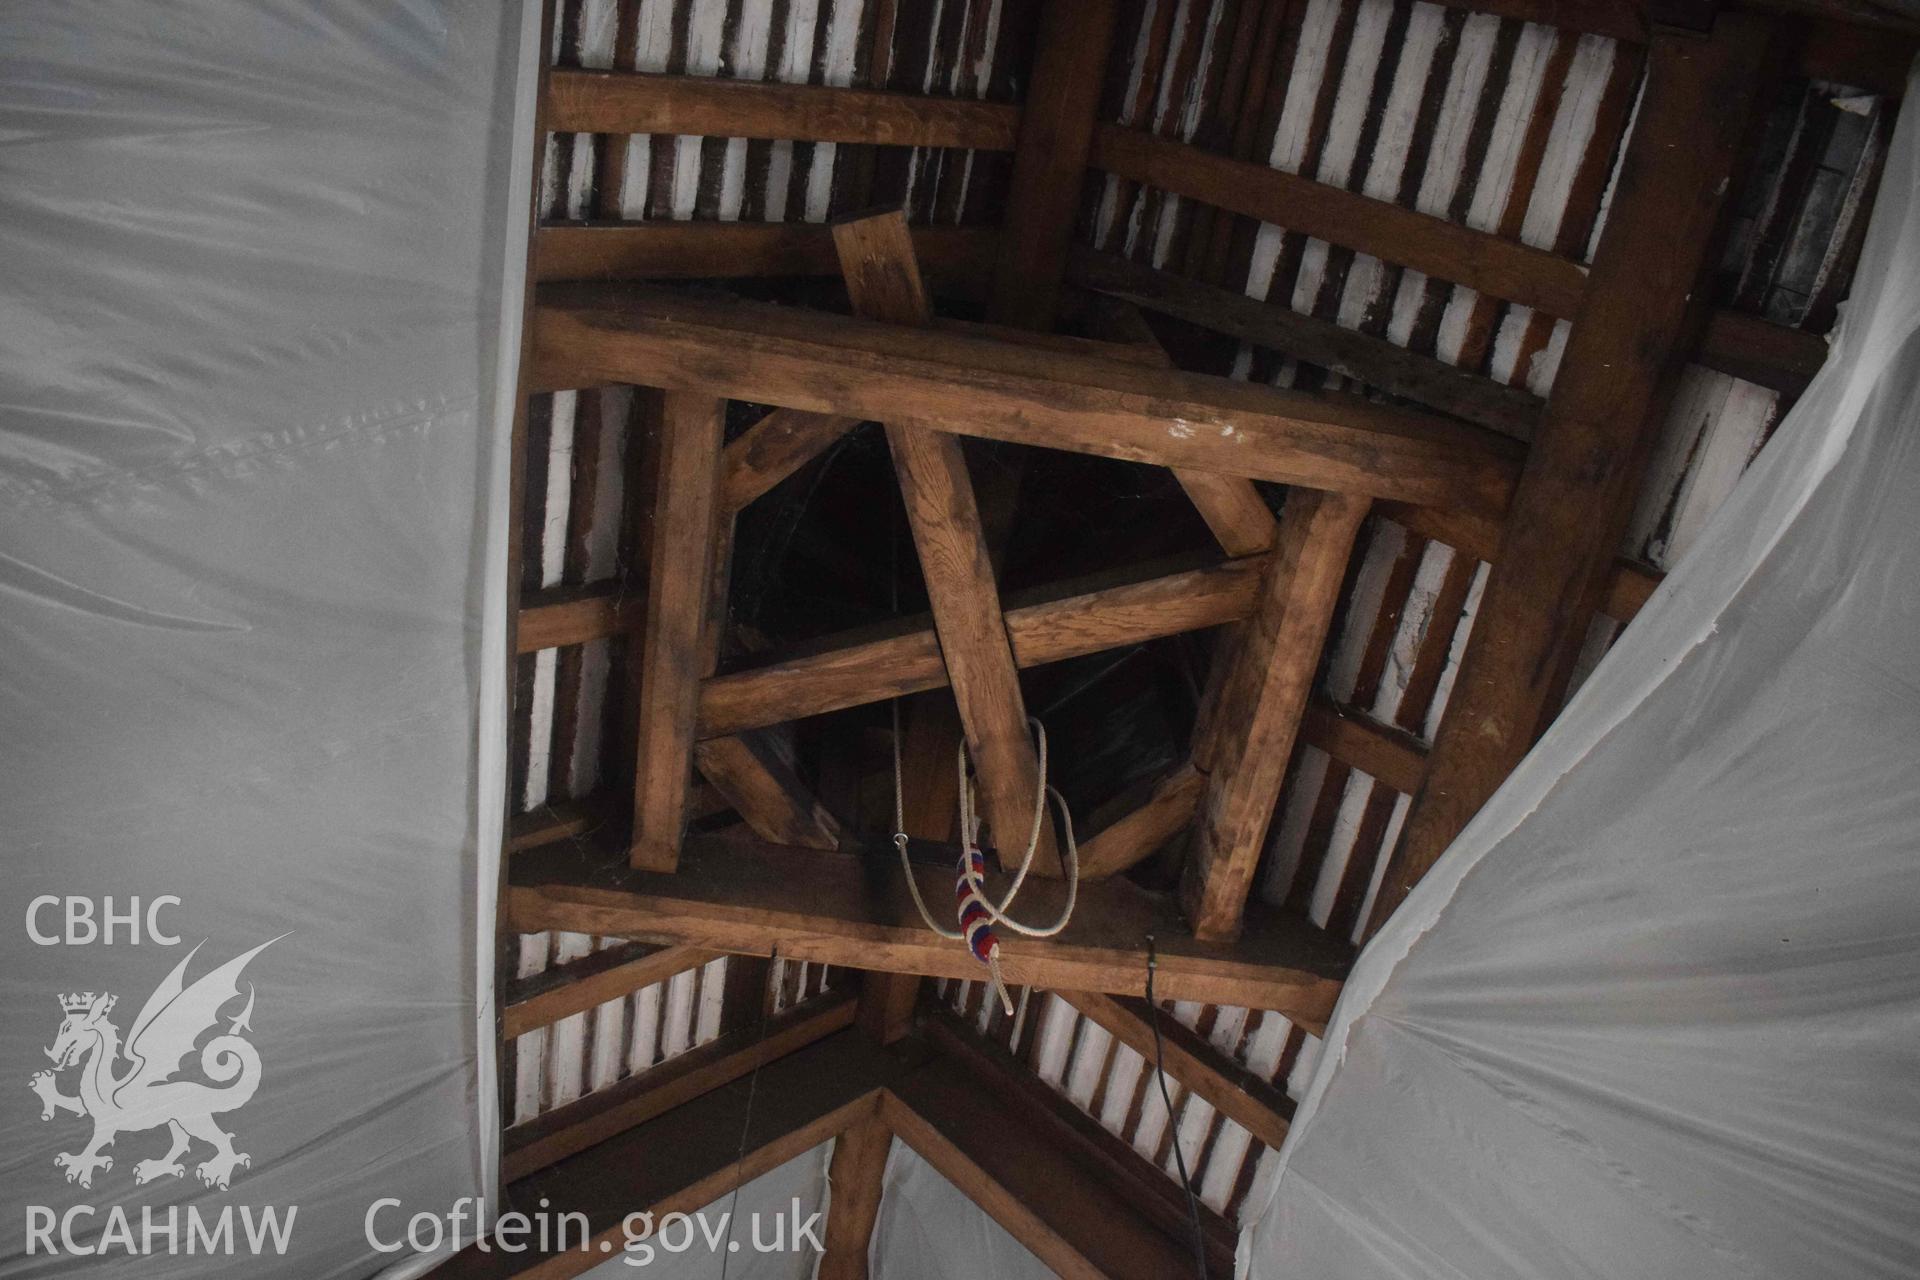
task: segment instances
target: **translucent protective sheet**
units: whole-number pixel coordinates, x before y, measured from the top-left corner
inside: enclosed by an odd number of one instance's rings
[[[1319,1066],[1284,1153],[1273,1201],[1242,1237],[1241,1273],[1257,1276],[1505,1277],[1911,1277],[1920,1269],[1920,523],[1920,79],[1910,84],[1855,286],[1827,365],[1714,522],[1543,740],[1365,952],[1339,1004]]]
[[[870,1248],[870,1274],[878,1280],[911,1277],[915,1280],[1047,1280],[1055,1273],[905,1143],[893,1141],[883,1176],[882,1198]]]
[[[537,22],[519,5],[340,0],[198,0],[163,4],[12,0],[0,8],[0,777],[6,908],[0,932],[0,1275],[365,1277],[398,1260],[367,1243],[363,1217],[381,1196],[434,1213],[488,1190],[496,1125],[490,1044],[493,893],[503,790],[505,417],[517,354]],[[248,1240],[270,1208],[290,1231]],[[187,1147],[167,1168],[174,1124]]]

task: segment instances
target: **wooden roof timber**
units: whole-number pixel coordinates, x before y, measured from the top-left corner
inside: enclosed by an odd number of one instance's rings
[[[430,1274],[453,1280],[490,1280],[513,1275],[555,1280],[584,1273],[618,1251],[627,1214],[692,1212],[822,1141],[835,1140],[822,1276],[863,1276],[867,1242],[880,1207],[880,1173],[896,1134],[1060,1274],[1119,1278],[1167,1275],[1186,1259],[1188,1220],[1177,1189],[1153,1163],[1085,1117],[1006,1055],[935,1010],[925,1038],[888,1055],[848,1025],[852,1003],[835,995],[777,1016],[761,1036],[742,1031],[709,1043],[614,1086],[612,1101],[591,1096],[509,1132],[508,1203],[522,1206],[543,1202],[551,1214],[584,1214],[588,1240],[566,1252],[464,1250]],[[1234,1235],[1220,1215],[1202,1209],[1209,1272],[1230,1275]],[[740,1148],[748,1092],[760,1094],[744,1154]],[[517,1131],[541,1131],[515,1147]]]
[[[872,1232],[878,1219],[884,1187],[884,1174],[894,1137],[878,1105],[873,1112],[836,1138],[828,1172],[830,1192],[829,1210],[823,1233],[823,1253],[813,1280],[868,1280]]]
[[[921,1015],[920,1028],[929,1043],[988,1086],[996,1099],[1017,1117],[1017,1126],[1041,1146],[1069,1152],[1085,1178],[1097,1179],[1119,1193],[1140,1217],[1182,1243],[1190,1242],[1191,1214],[1183,1192],[1169,1173],[1082,1109],[1064,1093],[1046,1082],[1025,1062],[950,1009],[931,1002]],[[1238,1232],[1228,1219],[1201,1200],[1197,1206],[1209,1269],[1230,1276]]]
[[[969,755],[977,768],[985,820],[1002,847],[1010,847],[1034,830],[1034,870],[1043,875],[1062,874],[1050,821],[1030,829],[1033,798],[1041,784],[1037,758],[973,482],[958,437],[905,422],[888,422],[885,427],[896,477],[934,618],[942,663],[954,695]],[[837,223],[833,231],[856,314],[903,325],[924,327],[932,320],[932,306],[915,262],[903,215],[895,211]]]
[[[560,1214],[584,1214],[590,1236],[585,1248],[574,1238],[566,1252],[529,1247],[516,1253],[470,1246],[428,1274],[448,1280],[501,1280],[512,1275],[537,1280],[565,1280],[603,1264],[625,1244],[624,1220],[632,1213],[693,1213],[876,1113],[882,1089],[907,1073],[902,1062],[871,1047],[857,1032],[843,1029],[807,1047],[737,1073],[721,1084],[517,1180],[511,1189],[515,1205],[541,1204],[556,1223]],[[537,1237],[521,1237],[521,1246],[537,1244]]]
[[[1677,379],[1673,377],[1704,317],[1693,301],[1768,62],[1774,28],[1765,18],[1722,14],[1708,39],[1660,35],[1650,47],[1646,88],[1595,257],[1593,288],[1572,330],[1512,511],[1506,522],[1451,697],[1443,714],[1421,791],[1416,794],[1380,885],[1369,927],[1378,928],[1526,753],[1559,706],[1627,522],[1645,462]]]
[[[540,282],[622,279],[705,279],[839,275],[839,267],[829,228],[821,224],[654,221],[640,222],[574,222],[542,224],[534,233],[534,278]],[[998,249],[999,233],[991,227],[913,227],[916,256],[935,288],[974,293],[991,274]]]
[[[1238,1063],[1174,1018],[1162,1015],[1157,1049],[1148,1006],[1144,1001],[1083,991],[1062,991],[1060,997],[1115,1038],[1150,1062],[1163,1055],[1165,1073],[1276,1152],[1286,1137],[1296,1106],[1284,1090]]]
[[[1070,257],[1069,278],[1082,286],[1329,369],[1345,371],[1373,386],[1521,440],[1529,438],[1544,402],[1540,397],[1379,338],[1232,290],[1209,285],[1112,254],[1077,246]]]
[[[996,321],[1042,331],[1053,328],[1067,253],[1081,201],[1084,174],[1116,29],[1117,0],[1052,0],[1041,8],[1035,39],[1031,83],[1024,103],[1003,224],[1020,232],[1006,241],[992,276],[989,316]]]
[[[545,88],[545,126],[557,132],[702,136],[1004,151],[1014,149],[1021,109],[1007,104],[877,90],[624,71],[553,69]]]
[[[1358,397],[1306,393],[1077,355],[1002,340],[877,324],[849,317],[655,290],[561,286],[536,307],[534,382],[550,389],[630,381],[894,424],[917,425],[1031,445],[1497,514],[1504,509],[1517,468],[1517,446],[1433,415],[1372,404]]]
[[[506,909],[509,926],[524,933],[555,929],[694,946],[890,972],[975,979],[980,967],[964,949],[927,931],[908,895],[890,846],[870,856],[792,849],[743,838],[689,836],[683,846],[678,872],[669,876],[609,865],[605,839],[573,840],[519,853],[510,862]],[[1192,939],[1174,903],[1120,879],[1082,886],[1073,922],[1054,940],[1002,937],[1002,967],[1009,983],[1144,995],[1146,938],[1153,934],[1159,951],[1158,991],[1164,996],[1277,1010],[1312,1030],[1325,1024],[1352,950],[1292,914],[1256,905],[1238,943],[1209,943]],[[1022,912],[1043,920],[1059,910],[1064,883],[1032,880],[1022,894]],[[915,874],[929,903],[952,901],[951,868],[915,866]]]
[[[1009,596],[1004,625],[1015,664],[1023,669],[1237,620],[1251,612],[1262,566],[1256,557],[1086,589],[1075,583]],[[831,638],[816,649],[721,675],[702,683],[698,731],[705,737],[809,716],[948,686],[938,633],[922,619],[905,619],[906,630],[881,638]]]
[[[1257,597],[1261,563],[1256,556],[1168,574],[1143,571],[1120,585],[1059,584],[1010,596],[1006,621],[1016,660],[1022,669],[1184,631],[1228,624],[1249,617]],[[937,637],[928,620],[908,618],[904,629],[878,638],[859,632],[824,638],[804,651],[702,681],[698,735],[710,738],[947,686]],[[1317,700],[1309,704],[1301,729],[1306,741],[1401,793],[1412,794],[1425,774],[1426,743],[1357,709]],[[1183,765],[1134,813],[1082,841],[1083,875],[1095,879],[1119,873],[1150,854],[1187,824],[1201,790],[1201,778]],[[616,607],[611,587],[603,595],[528,605],[519,634],[577,645],[638,625],[637,599],[629,594]],[[571,802],[521,817],[510,834],[509,851],[519,851],[606,825],[612,815],[584,802]],[[1616,565],[1603,611],[1627,622],[1658,582],[1658,574],[1623,561]],[[726,806],[712,795],[690,802],[696,818]],[[1416,530],[1439,537],[1442,529]]]
[[[1189,1247],[1145,1220],[1133,1203],[1097,1177],[1072,1151],[1034,1129],[1004,1095],[955,1062],[937,1060],[882,1093],[881,1114],[889,1129],[1059,1276],[1072,1280],[1161,1280],[1191,1271]],[[1208,1274],[1223,1277],[1232,1272],[1210,1264]]]
[[[1157,311],[1351,373],[1363,382],[1508,434],[1530,434],[1541,403],[1537,397],[1310,315],[1076,246],[1069,252],[1068,281],[1123,297]],[[543,225],[536,233],[536,279],[545,282],[745,278],[837,275],[830,229],[819,225],[657,221],[645,223]],[[1822,336],[1723,308],[1711,316],[1693,358],[1705,367],[1795,395],[1824,363],[1827,347]],[[976,294],[999,258],[999,229],[984,227],[913,227],[916,255],[935,292]]]
[[[562,964],[510,984],[504,992],[503,1037],[511,1039],[586,1011],[720,958],[720,953],[692,947],[648,947],[641,943],[596,951],[576,961]]]
[[[833,992],[743,1025],[614,1083],[507,1128],[503,1136],[502,1180],[511,1183],[594,1146],[745,1076],[757,1068],[817,1042],[855,1023],[856,1005],[848,993]]]
[[[1210,689],[1194,736],[1193,763],[1207,780],[1182,878],[1182,903],[1197,938],[1235,937],[1320,659],[1357,533],[1369,505],[1365,498],[1307,490],[1294,493],[1286,503],[1256,606],[1234,644],[1216,660],[1223,667]]]
[[[1451,221],[1258,163],[1212,154],[1186,143],[1115,125],[1097,128],[1090,161],[1094,167],[1138,184],[1168,191],[1213,207],[1227,209],[1422,271],[1426,274],[1561,317],[1574,315],[1586,290],[1586,268],[1580,263],[1511,239],[1480,232]]]

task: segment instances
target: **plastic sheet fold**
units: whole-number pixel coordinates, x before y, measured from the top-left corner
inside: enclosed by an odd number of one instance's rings
[[[0,965],[0,1276],[366,1276],[403,1259],[370,1246],[362,1220],[381,1196],[435,1212],[486,1190],[496,1124],[491,1066],[492,897],[503,788],[505,393],[514,377],[535,51],[522,5],[288,0],[112,5],[23,0],[0,7],[0,842],[6,884]]]

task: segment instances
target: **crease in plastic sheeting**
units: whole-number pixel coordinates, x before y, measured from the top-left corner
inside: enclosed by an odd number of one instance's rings
[[[1415,1244],[1403,1234],[1381,1229],[1375,1221],[1357,1213],[1309,1181],[1301,1180],[1298,1184],[1302,1196],[1328,1218],[1343,1225],[1350,1240],[1357,1240],[1372,1253],[1369,1261],[1377,1267],[1392,1267],[1391,1271],[1375,1269],[1362,1272],[1354,1267],[1355,1258],[1339,1259],[1342,1270],[1339,1274],[1364,1275],[1370,1280],[1487,1280],[1459,1270],[1428,1251],[1416,1251]],[[1236,1250],[1236,1270],[1243,1275],[1248,1264],[1244,1256],[1249,1247],[1248,1234],[1243,1232]]]
[[[507,431],[515,396],[530,205],[539,5],[251,1],[152,8],[12,4],[0,12],[0,238],[10,267],[0,291],[0,609],[25,635],[0,683],[0,701],[31,714],[15,734],[7,869],[19,904],[49,880],[70,894],[186,893],[173,924],[224,949],[279,932],[290,912],[319,925],[271,952],[283,966],[260,984],[262,1096],[224,1124],[255,1157],[226,1193],[187,1176],[135,1188],[132,1165],[165,1149],[150,1132],[121,1134],[115,1167],[77,1189],[44,1156],[86,1140],[71,1116],[42,1126],[25,1087],[0,1102],[11,1148],[0,1273],[360,1275],[389,1260],[363,1251],[360,1212],[386,1190],[498,1194],[493,959],[505,784]],[[292,1255],[273,1259],[23,1257],[20,1199],[139,1208],[298,1201]],[[131,1005],[153,985],[155,952],[120,947],[11,955],[6,1062],[34,1059],[54,992],[106,980]],[[391,869],[437,887],[430,916],[392,927],[379,876]],[[429,957],[424,981],[395,956]]]
[[[1344,1064],[1354,1023],[1373,1012],[1383,993],[1485,858],[1534,815],[1563,779],[1606,741],[1718,635],[1724,614],[1747,590],[1832,477],[1895,362],[1913,356],[1912,339],[1920,323],[1920,264],[1913,260],[1920,230],[1920,66],[1915,64],[1888,155],[1874,217],[1855,277],[1854,296],[1843,306],[1826,362],[1728,500],[1568,705],[1552,728],[1444,854],[1359,958],[1337,1003],[1320,1057],[1278,1162],[1278,1171],[1265,1205],[1240,1233],[1236,1274],[1249,1276],[1254,1232],[1291,1186],[1311,1186],[1292,1172],[1295,1156],[1313,1131],[1329,1087]]]
[[[186,617],[147,608],[94,591],[0,551],[0,591],[37,602],[135,626],[196,632],[247,631],[245,621]]]
[[[512,588],[508,581],[508,504],[501,502],[488,526],[486,538],[487,589],[482,605],[481,670],[497,676],[480,682],[478,774],[480,806],[477,825],[481,864],[476,883],[476,1022],[480,1155],[485,1199],[499,1204],[501,1114],[495,984],[499,880],[505,836],[508,777],[507,617]],[[538,0],[521,0],[508,190],[499,351],[493,395],[495,424],[512,424],[517,408],[534,191],[534,165],[543,6]],[[491,454],[490,492],[503,496],[511,490],[511,450],[500,447]]]
[[[1703,1243],[1711,1251],[1728,1262],[1745,1263],[1745,1254],[1706,1221],[1660,1193],[1658,1188],[1635,1173],[1630,1165],[1608,1154],[1605,1144],[1555,1110],[1542,1091],[1523,1083],[1525,1061],[1388,1015],[1374,1014],[1374,1020],[1394,1033],[1421,1041],[1450,1060],[1460,1073],[1498,1097],[1505,1106],[1570,1153],[1578,1156],[1634,1200]],[[1593,1089],[1577,1077],[1561,1072],[1549,1082],[1567,1093],[1608,1100],[1644,1114],[1656,1111],[1640,1098]],[[1704,1131],[1705,1126],[1686,1123],[1689,1118],[1671,1107],[1659,1116],[1676,1126]],[[1741,1135],[1725,1125],[1717,1127],[1716,1137],[1736,1141]],[[1487,1068],[1502,1064],[1510,1069],[1503,1074]]]

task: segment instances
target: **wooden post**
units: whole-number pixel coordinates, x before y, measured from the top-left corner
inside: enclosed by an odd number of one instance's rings
[[[660,450],[653,505],[646,617],[638,649],[639,673],[635,800],[631,864],[640,869],[670,871],[675,868],[686,820],[700,679],[705,665],[702,638],[720,516],[719,498],[724,401],[696,393],[662,392]]]
[[[1115,26],[1116,0],[1048,0],[1041,13],[1030,85],[1022,111],[999,265],[994,277],[989,316],[997,322],[1041,330],[1052,329],[1074,221],[1084,183],[1087,162]]]
[[[1194,763],[1209,778],[1182,882],[1182,902],[1197,938],[1218,939],[1236,936],[1273,809],[1306,705],[1357,531],[1370,503],[1364,498],[1296,489],[1287,497],[1260,604],[1228,655],[1226,671],[1212,686],[1194,749]]]
[[[1649,47],[1646,88],[1579,311],[1501,538],[1454,690],[1438,729],[1425,783],[1415,798],[1370,916],[1369,932],[1379,927],[1523,757],[1557,710],[1606,582],[1651,444],[1663,422],[1675,377],[1702,318],[1695,294],[1747,129],[1768,52],[1771,22],[1756,15],[1722,13],[1709,39],[1656,33]]]

